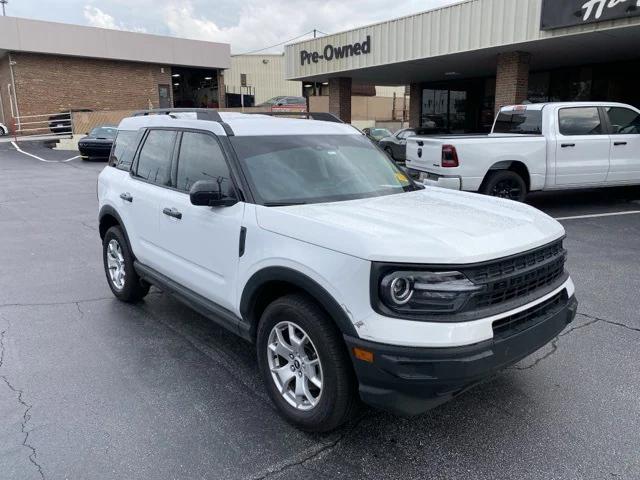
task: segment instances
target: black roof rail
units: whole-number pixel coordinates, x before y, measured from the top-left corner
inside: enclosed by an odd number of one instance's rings
[[[274,116],[297,117],[301,117],[313,120],[333,122],[336,123],[344,123],[342,120],[333,114],[326,112],[310,112],[288,111],[266,111],[264,112],[253,111],[249,112],[243,112],[247,114],[265,115]]]
[[[222,119],[218,111],[214,109],[204,108],[159,108],[157,109],[153,109],[137,111],[131,115],[135,117],[139,116],[160,115],[168,115],[170,116],[175,113],[196,113],[196,119],[217,122],[222,126],[228,136],[233,136],[234,133],[230,126]]]

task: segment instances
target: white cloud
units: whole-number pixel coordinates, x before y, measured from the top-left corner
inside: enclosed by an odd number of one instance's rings
[[[181,37],[230,43],[233,53],[241,53],[279,43],[316,28],[331,33],[437,7],[455,2],[460,0],[405,0],[394,5],[394,9],[390,10],[388,0],[308,0],[302,3],[297,0],[245,0],[239,10],[236,24],[222,26],[216,19],[215,12],[201,11],[197,13],[192,0],[179,1],[167,1],[162,9],[162,16],[170,34]],[[281,46],[270,51],[283,51]]]
[[[94,6],[86,5],[83,12],[85,18],[90,26],[111,29],[121,29],[117,26],[113,17]]]
[[[146,32],[146,28],[137,26],[128,27],[121,22],[116,22],[113,16],[92,5],[85,5],[84,7],[83,14],[88,24],[91,26],[109,29],[134,31],[135,32]]]

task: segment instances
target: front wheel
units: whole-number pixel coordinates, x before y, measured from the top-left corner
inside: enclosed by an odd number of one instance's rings
[[[303,430],[319,432],[332,430],[344,423],[353,413],[357,402],[356,384],[351,363],[343,341],[335,325],[315,303],[303,295],[293,294],[276,300],[266,308],[260,321],[257,337],[258,364],[269,396],[286,419]]]
[[[125,236],[119,226],[110,227],[106,233],[103,240],[103,260],[105,272],[109,286],[115,296],[119,299],[126,302],[134,302],[139,300],[146,296],[150,289],[150,285],[142,280],[137,274],[133,265],[134,259]]]
[[[482,186],[480,192],[486,195],[522,202],[525,200],[527,193],[527,187],[523,178],[515,172],[508,170],[498,170],[490,173],[484,181]]]

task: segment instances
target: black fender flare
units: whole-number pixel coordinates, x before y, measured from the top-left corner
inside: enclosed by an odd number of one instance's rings
[[[131,250],[131,245],[126,228],[122,219],[116,210],[112,206],[108,205],[104,205],[99,211],[98,220],[98,224],[100,225],[103,218],[107,215],[113,216],[117,221],[121,228],[128,244],[128,245]],[[104,237],[99,227],[99,231],[101,238]]]
[[[258,319],[254,319],[252,313],[258,293],[261,287],[271,282],[284,282],[294,285],[318,302],[326,311],[334,321],[343,334],[352,336],[359,337],[351,320],[343,308],[327,290],[308,276],[296,270],[285,267],[274,266],[265,268],[253,274],[246,284],[241,295],[240,312],[243,319],[251,320],[252,329],[256,329]]]

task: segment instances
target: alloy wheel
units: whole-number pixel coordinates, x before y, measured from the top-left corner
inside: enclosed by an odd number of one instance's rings
[[[299,410],[306,411],[313,409],[318,403],[322,394],[323,386],[323,375],[321,362],[316,349],[308,334],[299,326],[292,322],[284,321],[275,325],[270,332],[267,344],[268,363],[272,378],[279,392],[288,404]]]
[[[522,190],[520,184],[516,181],[512,179],[505,179],[497,182],[495,186],[491,189],[491,195],[496,197],[509,199],[513,200],[517,200],[520,198]]]
[[[108,244],[106,253],[107,257],[107,264],[110,281],[117,290],[122,290],[125,285],[125,279],[126,273],[125,266],[125,262],[121,247],[119,243],[116,239],[111,239]]]

